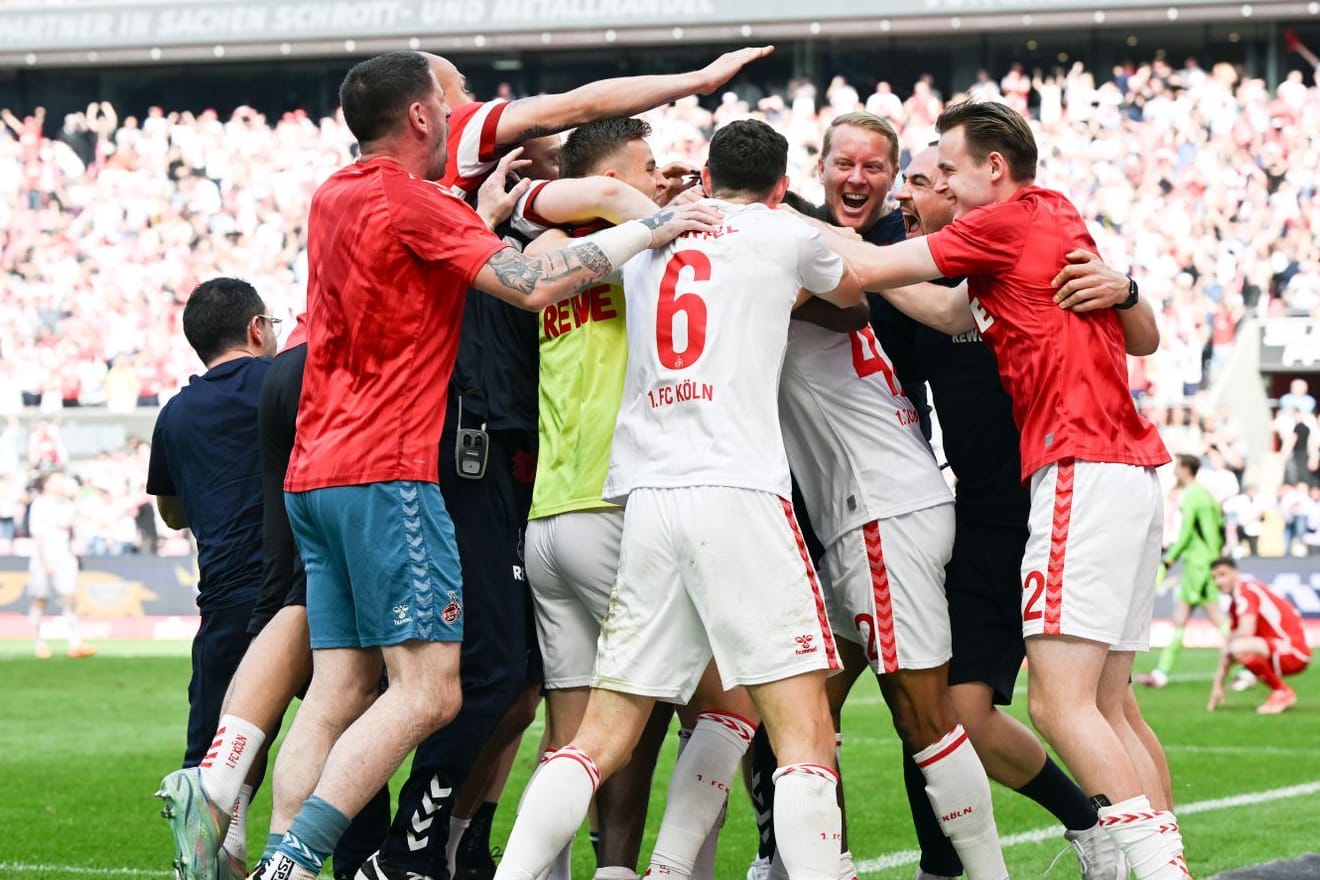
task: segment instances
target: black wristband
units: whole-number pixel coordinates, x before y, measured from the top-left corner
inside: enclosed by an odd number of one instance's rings
[[[1135,280],[1129,277],[1129,296],[1124,302],[1116,305],[1115,308],[1121,310],[1127,310],[1136,306],[1138,302],[1139,294],[1138,286]]]

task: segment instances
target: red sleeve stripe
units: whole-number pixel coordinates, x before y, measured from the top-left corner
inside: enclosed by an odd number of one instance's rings
[[[480,162],[495,162],[503,151],[498,150],[497,137],[498,122],[508,105],[506,101],[492,102],[492,104],[486,112],[481,127],[478,156]]]
[[[526,221],[541,227],[550,228],[556,225],[535,211],[535,200],[550,181],[537,181],[530,187],[522,203],[521,212]]]

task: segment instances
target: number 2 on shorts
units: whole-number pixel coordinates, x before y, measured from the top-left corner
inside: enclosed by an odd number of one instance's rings
[[[1028,622],[1043,619],[1043,612],[1038,607],[1045,585],[1045,577],[1041,572],[1033,570],[1029,572],[1024,582],[1024,590],[1033,590],[1023,610],[1023,621]]]

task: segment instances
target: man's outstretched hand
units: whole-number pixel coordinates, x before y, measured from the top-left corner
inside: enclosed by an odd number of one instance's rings
[[[711,93],[734,77],[744,66],[754,61],[767,56],[774,51],[774,45],[758,47],[748,47],[726,53],[714,60],[701,71],[702,83],[698,90],[699,94],[707,95]]]

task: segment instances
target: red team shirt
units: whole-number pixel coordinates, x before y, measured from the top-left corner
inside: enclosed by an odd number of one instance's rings
[[[294,447],[285,484],[286,492],[399,480],[437,482],[438,455],[448,381],[454,365],[465,294],[482,265],[506,244],[495,236],[467,205],[437,184],[413,176],[392,160],[383,158],[354,164],[338,171],[319,188],[312,201],[309,223],[308,352]]]
[[[1066,458],[1156,467],[1171,460],[1155,427],[1137,413],[1129,394],[1124,335],[1120,319],[1112,309],[1078,315],[1058,307],[1052,300],[1057,289],[1049,283],[1066,261],[1065,254],[1079,247],[1096,253],[1096,247],[1076,209],[1061,193],[1030,185],[1017,191],[1009,200],[975,209],[927,238],[936,265],[945,277],[969,276],[971,307],[981,334],[997,358],[1001,379],[1012,400],[1015,420],[1021,432],[1022,480],[1043,467]]]
[[[1241,578],[1234,596],[1230,611],[1231,630],[1235,632],[1242,617],[1254,614],[1256,620],[1255,635],[1267,639],[1276,651],[1293,655],[1300,659],[1309,659],[1310,654],[1301,617],[1288,601],[1271,590],[1261,582],[1247,578]]]

